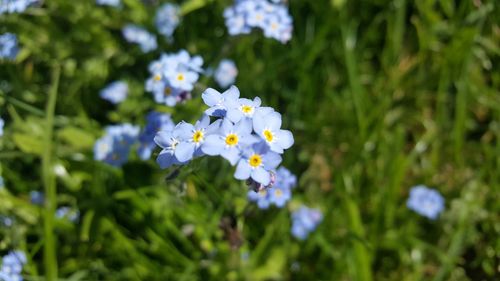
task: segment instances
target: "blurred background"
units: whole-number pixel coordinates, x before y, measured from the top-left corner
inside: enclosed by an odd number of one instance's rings
[[[500,280],[500,11],[496,0],[362,0],[266,1],[267,26],[249,22],[254,0],[118,1],[0,0],[0,34],[13,34],[0,40],[0,114],[4,122],[0,145],[0,253],[3,257],[0,280],[165,280]],[[270,106],[282,114],[284,128],[294,133],[295,144],[283,154],[283,164],[296,178],[288,201],[267,205],[252,196],[246,183],[233,178],[234,168],[221,157],[202,157],[185,166],[161,169],[155,161],[159,147],[144,161],[136,152],[137,142],[127,151],[124,163],[115,166],[95,158],[94,144],[106,134],[106,126],[129,123],[144,129],[149,111],[169,114],[173,122],[195,122],[207,108],[200,95],[210,86],[222,92],[228,87],[217,83],[217,69],[224,58],[234,62],[227,72],[237,76],[234,83],[245,98],[261,97],[263,105]],[[164,53],[173,54],[182,50],[204,59],[202,69],[188,99],[182,96],[174,107],[158,101],[145,83],[153,77],[149,66]],[[114,103],[102,98],[102,90],[116,80],[127,83],[127,96]],[[410,190],[419,184],[430,188],[437,199],[426,205],[425,197],[410,205]],[[158,10],[169,2],[175,11],[158,24]],[[131,23],[144,29],[147,35],[134,31],[129,39],[123,29]],[[273,36],[272,19],[287,27]],[[308,231],[302,236],[292,229],[301,222]],[[315,214],[299,214],[304,205]],[[239,4],[244,18],[237,18]]]

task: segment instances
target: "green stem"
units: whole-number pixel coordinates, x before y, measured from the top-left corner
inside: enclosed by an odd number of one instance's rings
[[[60,74],[60,68],[57,64],[52,71],[52,80],[48,95],[48,101],[46,107],[45,133],[43,141],[45,150],[42,156],[42,172],[45,191],[44,233],[45,238],[44,251],[44,260],[46,280],[50,281],[57,280],[58,276],[58,272],[54,231],[54,218],[56,207],[57,194],[55,177],[52,168],[52,145],[54,116],[57,98]]]
[[[366,118],[363,101],[364,95],[362,86],[357,67],[356,57],[355,52],[356,38],[356,34],[354,29],[352,24],[348,26],[347,25],[342,28],[342,37],[344,45],[344,52],[345,62],[348,74],[348,78],[356,115],[360,132],[360,136],[363,143],[365,141],[366,131],[366,124],[367,126]]]

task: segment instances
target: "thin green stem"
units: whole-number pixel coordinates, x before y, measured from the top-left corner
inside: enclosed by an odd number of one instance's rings
[[[55,240],[54,233],[54,218],[56,207],[57,194],[55,177],[52,169],[53,131],[54,118],[60,75],[60,67],[57,65],[53,68],[51,86],[48,95],[48,101],[46,107],[45,135],[43,140],[45,149],[42,158],[42,172],[45,191],[44,233],[45,238],[44,251],[44,260],[46,280],[50,281],[57,280],[58,276],[58,271]]]

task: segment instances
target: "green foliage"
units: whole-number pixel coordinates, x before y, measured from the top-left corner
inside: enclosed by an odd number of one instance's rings
[[[154,31],[152,19],[159,1],[124,0],[121,9],[98,6],[92,1],[48,0],[22,14],[0,15],[0,31],[17,33],[22,49],[15,62],[0,61],[0,112],[6,123],[4,136],[0,138],[1,173],[6,187],[0,190],[0,215],[14,217],[13,227],[0,227],[0,252],[21,248],[28,253],[25,280],[54,280],[56,274],[65,280],[498,280],[500,276],[500,94],[500,13],[496,1],[408,0],[348,1],[338,0],[288,1],[294,20],[293,39],[285,46],[256,32],[246,36],[228,37],[221,12],[232,1],[194,0],[182,1],[183,18],[171,44],[159,36],[160,50],[146,55],[122,38],[121,26],[133,22]],[[284,125],[295,133],[295,146],[284,155],[284,165],[301,178],[287,208],[262,211],[246,201],[246,186],[232,178],[233,167],[217,158],[201,159],[178,170],[161,171],[153,160],[144,162],[134,155],[121,170],[93,161],[92,146],[106,125],[125,122],[144,125],[146,113],[153,109],[171,113],[175,121],[193,121],[204,109],[200,96],[204,88],[216,86],[210,79],[202,79],[189,102],[171,109],[157,105],[143,88],[149,62],[159,57],[160,51],[171,52],[182,48],[204,57],[205,65],[214,67],[222,57],[234,59],[240,71],[236,83],[245,97],[262,96],[264,103],[282,111]],[[446,199],[446,212],[436,221],[428,221],[405,208],[409,187],[421,183],[438,189]],[[317,230],[303,243],[290,235],[290,212],[302,203],[322,209],[325,218]],[[115,107],[100,99],[98,93],[107,83],[119,79],[127,80],[131,88],[128,100]],[[53,217],[54,206],[70,206],[80,211],[78,224]],[[43,209],[29,203],[29,191],[50,190],[56,188]],[[50,108],[50,97],[55,99],[55,108]]]

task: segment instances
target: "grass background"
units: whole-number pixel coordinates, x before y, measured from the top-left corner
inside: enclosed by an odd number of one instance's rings
[[[0,214],[15,218],[14,227],[0,227],[0,250],[23,249],[28,253],[25,280],[92,280],[500,280],[500,71],[500,12],[496,1],[408,0],[313,0],[290,0],[290,11],[294,20],[293,38],[286,46],[265,37],[258,31],[246,36],[228,37],[221,12],[232,1],[198,0],[180,1],[184,16],[171,45],[161,38],[158,51],[146,54],[122,39],[121,27],[130,21],[154,31],[152,17],[159,1],[125,0],[121,9],[99,7],[92,1],[48,0],[22,14],[0,16],[0,31],[17,33],[22,49],[15,62],[0,62],[0,95],[1,115],[6,121],[5,135],[0,139],[1,172],[7,188],[0,191]],[[294,132],[296,143],[285,155],[283,164],[299,177],[299,185],[286,209],[260,210],[247,202],[245,185],[232,178],[233,168],[219,158],[206,158],[181,169],[177,178],[165,179],[170,171],[161,171],[153,161],[143,162],[134,155],[121,170],[93,161],[92,146],[106,125],[124,122],[144,125],[146,113],[153,109],[172,113],[174,120],[195,121],[204,109],[199,95],[207,87],[217,87],[208,77],[201,80],[188,103],[172,108],[158,106],[143,89],[149,62],[158,58],[161,52],[174,52],[182,48],[204,57],[205,66],[215,66],[222,57],[234,59],[240,71],[236,84],[246,98],[257,96],[283,114],[284,126]],[[446,210],[437,221],[429,221],[408,210],[405,205],[410,186],[424,184],[439,190],[446,199]],[[290,212],[303,203],[321,209],[325,219],[304,243],[290,237]],[[128,99],[116,107],[98,98],[98,92],[109,82],[124,78],[132,89]],[[55,207],[65,205],[80,210],[81,218],[77,224],[52,218]],[[43,209],[29,203],[29,191],[44,190],[48,199]]]

